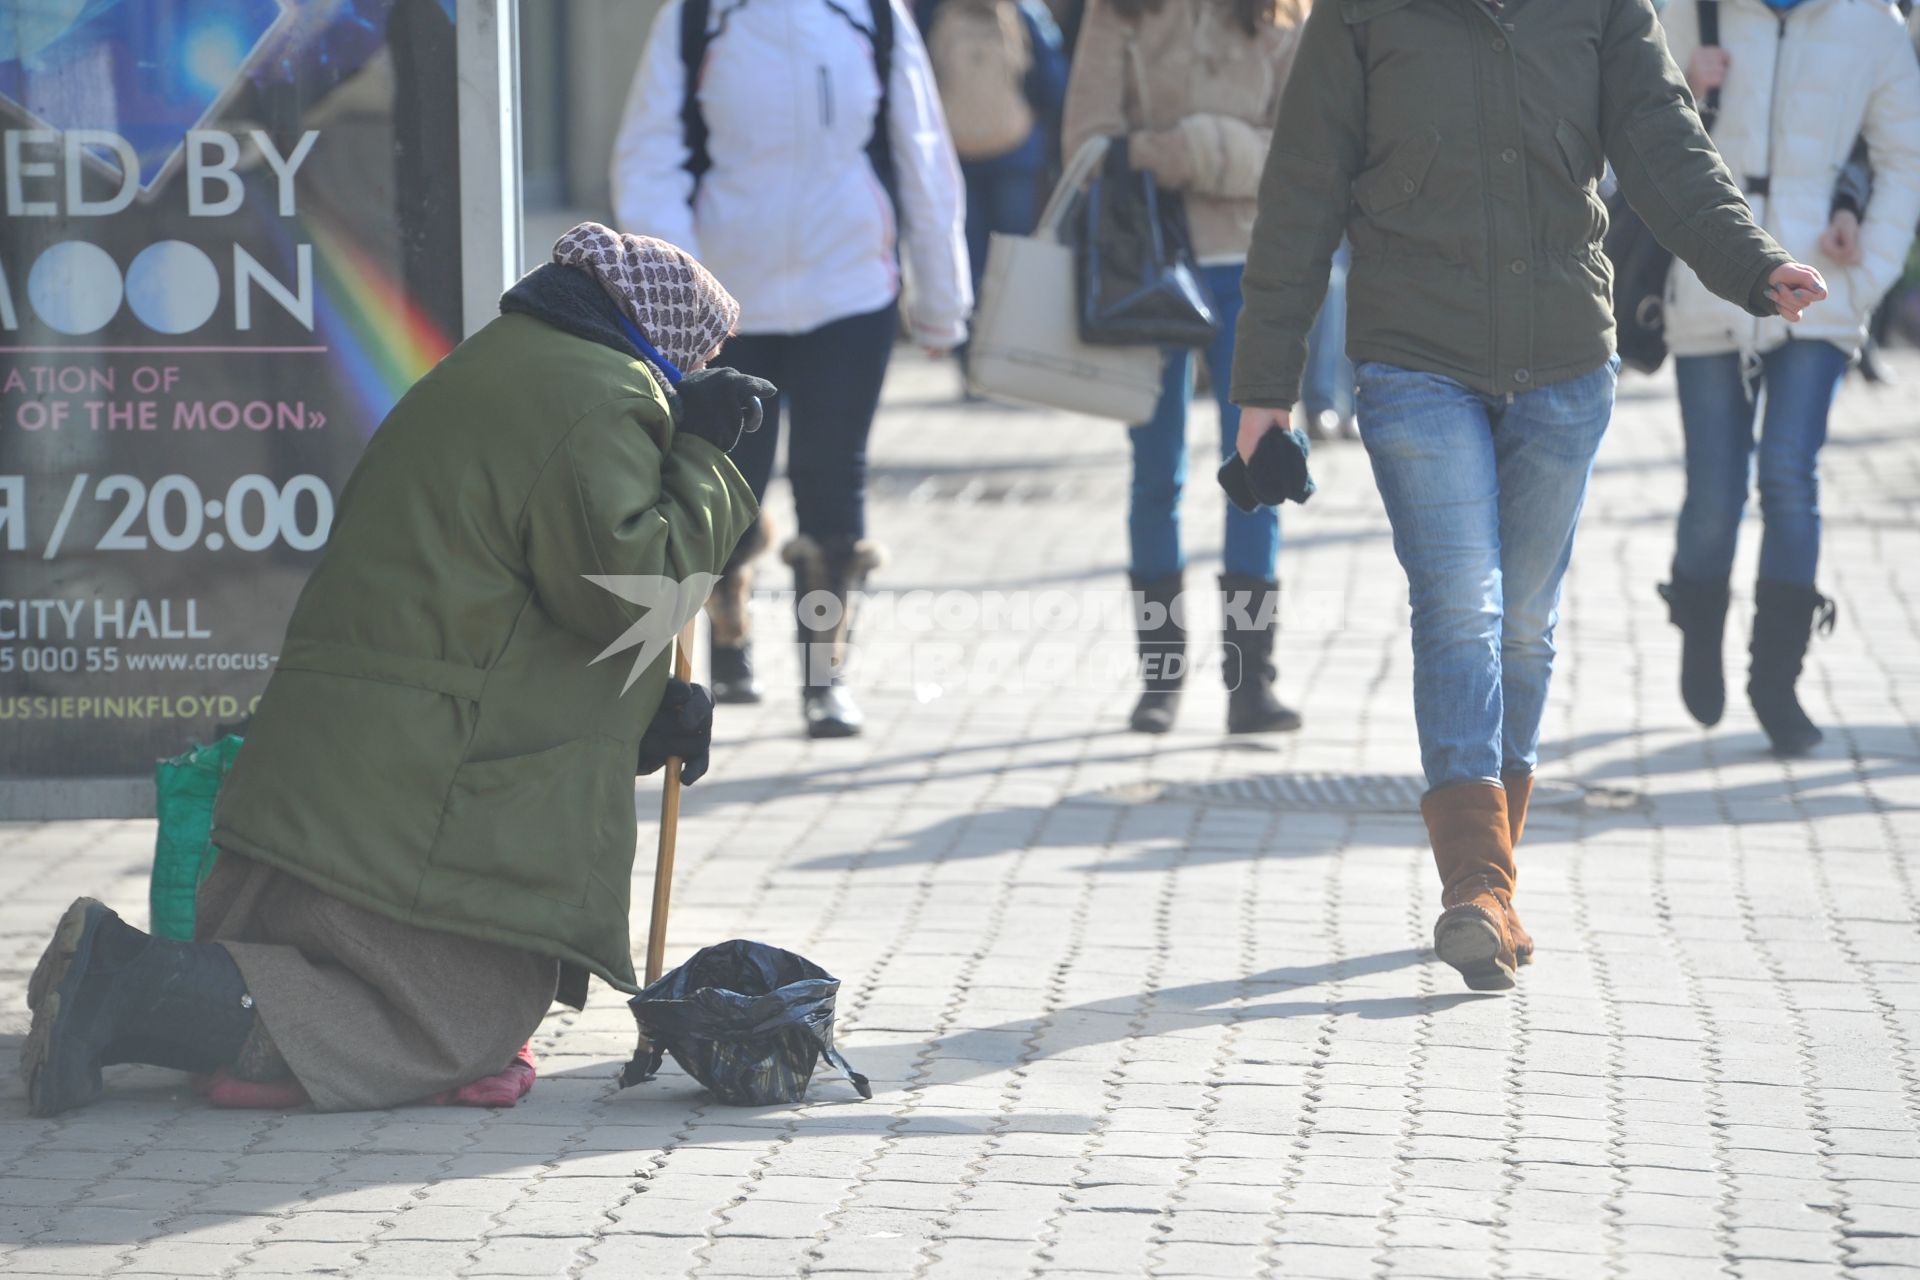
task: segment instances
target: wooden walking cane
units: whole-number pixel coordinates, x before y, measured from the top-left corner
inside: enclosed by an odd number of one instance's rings
[[[652,905],[645,964],[645,984],[650,986],[661,977],[663,967],[667,923],[671,894],[681,796],[681,759],[669,756],[665,766]],[[690,621],[675,640],[673,654],[673,675],[683,681],[690,681],[694,622]]]

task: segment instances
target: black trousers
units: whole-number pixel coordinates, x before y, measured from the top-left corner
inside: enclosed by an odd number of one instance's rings
[[[780,405],[770,406],[760,431],[742,437],[732,456],[757,498],[763,499],[772,475],[783,419],[790,424],[788,475],[793,489],[799,532],[815,538],[864,537],[868,437],[878,407],[887,364],[897,335],[897,302],[878,311],[838,320],[798,335],[747,334],[728,341],[716,363],[771,381],[781,390]]]

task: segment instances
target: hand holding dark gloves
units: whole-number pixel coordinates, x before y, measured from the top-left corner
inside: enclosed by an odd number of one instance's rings
[[[1235,452],[1218,472],[1218,481],[1234,505],[1246,513],[1263,506],[1277,506],[1288,500],[1303,504],[1317,490],[1306,465],[1310,442],[1301,430],[1294,428],[1286,430],[1272,429],[1261,437],[1250,462]]]
[[[681,759],[681,783],[691,785],[708,771],[714,704],[707,688],[670,677],[659,707],[640,742],[636,775],[644,776],[662,769],[670,756]]]
[[[737,445],[743,432],[757,432],[764,418],[764,406],[779,394],[774,384],[729,368],[708,368],[686,376],[675,388],[674,413],[677,429],[706,440],[729,454]]]

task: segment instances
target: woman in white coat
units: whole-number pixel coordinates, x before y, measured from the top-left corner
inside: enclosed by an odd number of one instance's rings
[[[1791,333],[1783,319],[1755,319],[1711,295],[1689,268],[1676,262],[1669,284],[1665,328],[1676,366],[1686,445],[1687,494],[1679,519],[1671,582],[1660,589],[1683,636],[1682,695],[1689,712],[1704,725],[1715,724],[1724,710],[1723,635],[1736,542],[1756,454],[1763,525],[1748,690],[1757,718],[1778,755],[1804,755],[1823,736],[1798,703],[1795,687],[1812,631],[1832,629],[1835,607],[1814,588],[1820,537],[1817,465],[1838,383],[1862,343],[1873,308],[1900,274],[1920,213],[1920,73],[1898,14],[1882,0],[1721,0],[1718,45],[1702,46],[1699,0],[1673,0],[1664,13],[1670,49],[1702,103],[1717,89],[1718,111],[1709,132],[1763,225],[1788,252],[1818,268],[1828,281],[1829,300]],[[1864,218],[1834,204],[1834,183],[1858,136],[1865,140],[1875,180]]]
[[[847,737],[860,731],[861,715],[841,682],[853,599],[881,556],[864,527],[867,441],[899,323],[903,251],[911,284],[907,320],[918,345],[941,354],[963,341],[972,304],[961,177],[923,43],[902,0],[670,0],[657,17],[616,141],[611,185],[619,227],[680,245],[706,265],[741,303],[740,329],[719,362],[773,382],[783,393],[761,430],[733,457],[758,498],[767,491],[784,406],[790,425],[788,461],[799,531],[782,553],[794,570],[806,725],[811,737]],[[713,684],[720,701],[758,700],[747,644],[748,564],[767,539],[750,532],[714,595]]]

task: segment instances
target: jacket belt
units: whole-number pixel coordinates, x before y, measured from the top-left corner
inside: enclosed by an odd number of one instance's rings
[[[1743,179],[1745,193],[1752,196],[1770,197],[1770,176],[1748,176]]]

